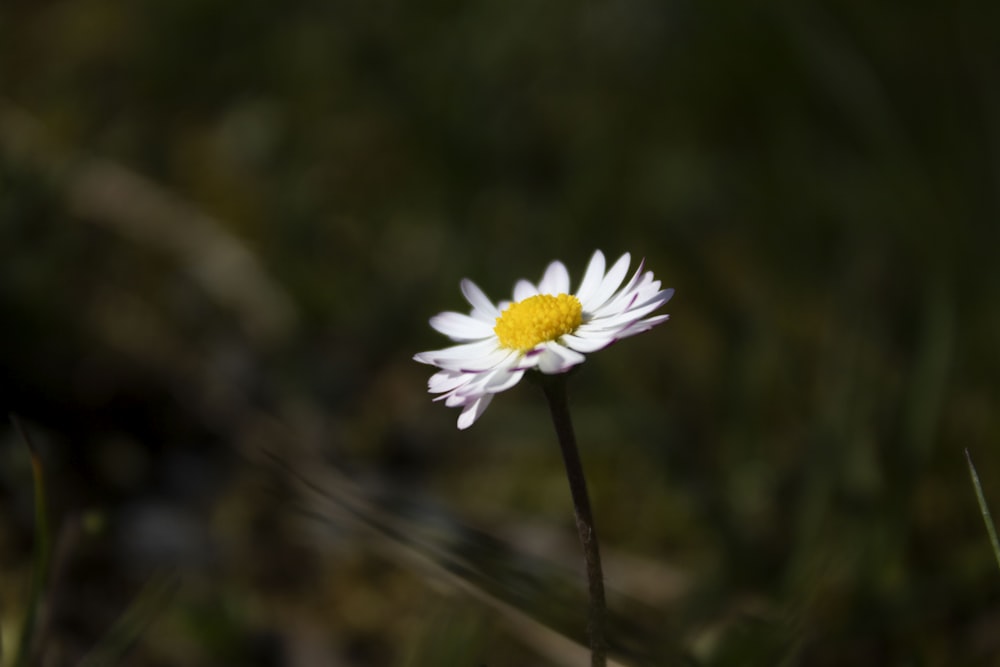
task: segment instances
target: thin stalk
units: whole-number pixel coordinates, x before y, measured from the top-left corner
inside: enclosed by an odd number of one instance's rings
[[[563,458],[571,491],[577,528],[583,549],[589,588],[590,602],[589,619],[587,631],[591,650],[591,667],[605,667],[607,663],[607,646],[605,634],[607,611],[598,539],[594,524],[585,477],[580,459],[568,406],[565,375],[543,375],[540,382],[547,398]]]
[[[34,483],[35,517],[35,544],[33,570],[30,594],[14,663],[15,667],[22,667],[32,663],[33,651],[37,644],[36,632],[39,614],[48,580],[51,549],[44,471],[41,459],[28,433],[15,414],[10,414],[9,418],[20,434],[30,454]]]
[[[968,449],[966,448],[965,453],[970,474],[982,515],[995,557],[1000,567],[1000,541],[986,501],[984,493],[976,470],[974,466]]]
[[[180,587],[180,577],[177,572],[161,572],[150,578],[126,610],[101,640],[78,665],[78,667],[98,667],[123,663],[123,659],[128,652],[138,641],[155,619],[167,606]]]

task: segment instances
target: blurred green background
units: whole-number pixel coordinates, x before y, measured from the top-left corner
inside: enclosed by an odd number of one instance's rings
[[[540,391],[526,382],[498,398],[472,430],[456,431],[457,411],[432,403],[414,353],[446,344],[425,322],[438,310],[465,310],[457,282],[469,276],[497,300],[558,257],[578,280],[594,249],[641,258],[676,293],[669,324],[591,357],[572,381],[571,395],[616,617],[615,654],[626,665],[992,665],[1000,659],[1000,581],[964,463],[968,447],[995,507],[1000,507],[1000,355],[1000,39],[1000,4],[974,0],[952,3],[593,1],[356,2],[9,0],[0,7],[0,409],[20,415],[44,459],[60,549],[44,627],[41,665],[76,664],[155,577],[177,575],[180,585],[121,665],[583,665],[582,566],[564,473]],[[33,538],[31,472],[23,442],[6,421],[0,427],[0,625],[8,660],[27,597]]]

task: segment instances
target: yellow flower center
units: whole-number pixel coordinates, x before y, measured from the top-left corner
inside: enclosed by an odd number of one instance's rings
[[[502,347],[526,352],[542,342],[555,340],[564,335],[573,332],[582,323],[582,307],[580,302],[575,296],[564,294],[554,295],[535,295],[510,305],[496,320],[494,331],[498,337]]]

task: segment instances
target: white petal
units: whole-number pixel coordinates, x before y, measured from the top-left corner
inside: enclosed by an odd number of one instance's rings
[[[586,336],[569,334],[571,335],[564,335],[560,340],[568,347],[582,353],[587,354],[601,350],[608,346],[615,340],[613,336],[605,335],[594,335]]]
[[[643,269],[645,260],[642,260],[633,276],[624,287],[606,301],[604,305],[594,309],[592,314],[621,307],[621,304],[626,303],[631,297],[632,293],[643,289],[653,276],[652,272],[646,272],[643,276]]]
[[[445,400],[445,405],[448,407],[462,407],[474,401],[475,397],[459,394],[454,392],[443,397]]]
[[[495,375],[491,379],[487,384],[486,391],[491,394],[500,393],[509,389],[516,385],[522,378],[524,374],[524,370],[517,368],[511,368]]]
[[[545,350],[544,346],[540,345],[522,354],[517,361],[515,368],[518,370],[528,370],[537,367],[540,358]]]
[[[538,368],[541,372],[548,374],[554,374],[568,371],[571,367],[585,361],[585,356],[575,351],[554,342],[549,342],[545,344],[545,349],[539,359]]]
[[[491,369],[500,363],[515,351],[500,348],[494,336],[485,340],[457,345],[439,350],[419,353],[413,357],[419,362],[437,366],[443,369],[455,371],[476,372]]]
[[[461,393],[468,395],[474,392],[485,393],[498,393],[515,385],[523,375],[523,371],[518,366],[521,354],[510,350],[507,358],[488,373],[484,374],[476,379],[475,383],[461,390]]]
[[[473,360],[466,360],[462,362],[460,366],[449,366],[455,370],[476,373],[493,370],[497,367],[515,359],[518,353],[513,350],[505,349],[501,348],[484,357]]]
[[[451,391],[470,381],[472,378],[469,374],[448,370],[442,370],[430,377],[428,381],[428,391],[431,393],[443,393]]]
[[[458,360],[470,360],[480,359],[490,354],[499,347],[498,340],[491,339],[461,344],[442,349],[418,353],[414,357],[415,361],[434,365],[439,360],[453,361]]]
[[[450,311],[441,313],[429,319],[431,327],[456,341],[472,341],[490,337],[493,333],[492,327],[483,320],[459,313]]]
[[[652,278],[652,273],[647,273],[639,285],[630,290],[623,290],[613,297],[604,305],[591,313],[593,319],[610,315],[628,310],[638,309],[655,302],[660,306],[667,302],[672,295],[672,291],[668,290],[668,294],[660,290],[661,282]]]
[[[586,303],[581,299],[581,303],[585,312],[592,313],[601,307],[608,300],[621,284],[627,272],[630,261],[630,257],[629,253],[625,253],[611,268],[604,277],[596,291],[588,297]]]
[[[466,299],[473,307],[472,316],[485,322],[493,323],[500,314],[496,307],[476,284],[467,279],[463,279],[460,284],[461,290]]]
[[[521,301],[532,296],[539,294],[539,289],[531,283],[522,279],[516,283],[513,293],[514,301]]]
[[[593,255],[589,263],[582,281],[576,293],[578,300],[582,303],[586,303],[595,290],[599,287],[604,276],[605,260],[603,253],[598,249]]]
[[[485,394],[466,406],[457,421],[457,425],[460,430],[464,430],[471,426],[483,413],[489,405],[492,400],[493,394]]]
[[[564,264],[558,261],[554,261],[548,266],[538,287],[538,293],[554,295],[569,293],[570,281],[568,271]]]
[[[617,334],[616,338],[625,338],[631,336],[650,330],[655,326],[670,319],[668,314],[649,318],[634,323]]]
[[[627,326],[659,308],[662,304],[655,301],[643,307],[639,308],[631,308],[622,312],[594,319],[587,323],[581,326],[578,330],[585,327],[589,330],[595,331],[599,330],[604,331],[610,330]]]
[[[418,362],[430,365],[436,365],[436,362],[434,361],[433,352],[423,352],[414,354],[413,359]]]
[[[494,368],[476,375],[474,380],[456,390],[456,394],[467,397],[485,393],[498,393],[513,385],[520,379],[521,373],[516,368],[519,355],[512,355]],[[517,378],[511,382],[511,372],[518,372]]]

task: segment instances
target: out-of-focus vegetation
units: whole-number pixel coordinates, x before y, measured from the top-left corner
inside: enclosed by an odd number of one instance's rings
[[[522,2],[342,2],[14,0],[0,6],[0,407],[21,416],[47,466],[56,549],[45,615],[45,665],[76,664],[160,573],[178,571],[181,583],[124,665],[581,665],[585,601],[567,486],[541,395],[528,383],[502,395],[469,432],[455,430],[456,412],[431,402],[413,353],[445,343],[425,322],[436,311],[464,308],[457,281],[471,276],[495,299],[560,257],[578,279],[591,251],[632,252],[676,291],[670,323],[589,359],[570,386],[615,611],[612,642],[623,665],[989,665],[1000,656],[1000,581],[961,453],[968,447],[993,505],[1000,496],[1000,270],[1000,4],[987,3]],[[28,597],[33,534],[30,461],[14,429],[0,424],[0,625],[8,656]]]

